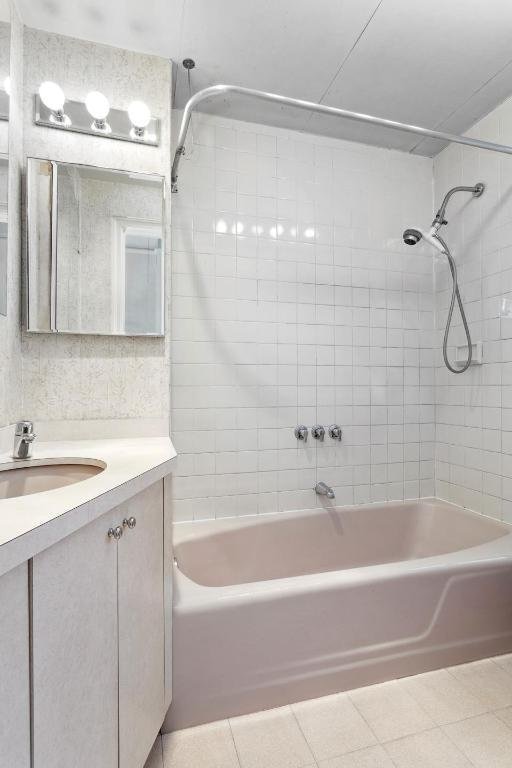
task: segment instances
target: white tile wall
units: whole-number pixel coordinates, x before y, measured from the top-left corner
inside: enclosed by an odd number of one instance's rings
[[[191,148],[181,166],[178,195],[173,196],[172,239],[172,424],[174,441],[180,454],[173,482],[176,520],[313,507],[319,502],[312,489],[318,479],[333,485],[339,505],[432,494],[433,490],[434,406],[432,261],[402,245],[402,229],[429,219],[432,206],[432,162],[425,158],[241,122],[194,115]],[[344,442],[298,444],[292,432],[296,423],[327,425],[337,421],[344,429]]]
[[[442,365],[440,349],[449,296],[449,276],[442,260],[436,266],[436,321],[437,331],[436,352],[437,410],[436,489],[439,496],[492,516],[512,522],[512,327],[512,157],[453,145],[441,153],[434,161],[435,197],[437,204],[450,186],[483,181],[486,185],[485,195],[475,200],[462,194],[450,204],[446,237],[458,262],[461,291],[466,308],[473,340],[483,340],[484,363],[462,375],[450,374]],[[489,140],[510,144],[512,132],[512,99],[509,99],[474,127],[470,134]],[[452,344],[464,344],[463,329],[457,312]]]

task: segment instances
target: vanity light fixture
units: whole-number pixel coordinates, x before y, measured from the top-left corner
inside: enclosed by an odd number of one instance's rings
[[[71,123],[69,116],[64,113],[65,95],[62,89],[57,83],[50,81],[44,81],[39,88],[39,95],[42,102],[50,111],[50,122],[58,124],[64,127],[69,127]]]
[[[66,130],[106,138],[115,139],[153,146],[158,146],[160,142],[160,120],[151,116],[150,108],[143,101],[133,101],[127,109],[112,108],[106,96],[98,90],[91,90],[82,102],[66,99],[63,90],[57,83],[46,81],[40,87],[38,92],[34,97],[34,121],[36,125]]]
[[[87,110],[93,119],[91,127],[92,130],[105,134],[111,133],[111,128],[107,120],[108,115],[110,111],[110,104],[107,98],[100,91],[91,91],[86,95],[85,105]]]
[[[128,108],[128,115],[132,124],[132,135],[134,139],[139,140],[143,139],[145,135],[147,127],[151,120],[151,114],[148,106],[142,101],[133,101]]]

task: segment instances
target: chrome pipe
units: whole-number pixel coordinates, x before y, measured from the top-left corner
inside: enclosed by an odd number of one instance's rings
[[[432,225],[438,227],[447,223],[445,219],[445,214],[447,205],[452,195],[458,192],[471,192],[474,198],[482,195],[485,188],[484,183],[480,182],[473,186],[458,186],[454,187],[447,192],[438,211],[437,212]]]
[[[224,94],[233,93],[310,111],[379,126],[436,139],[447,142],[460,144],[507,154],[512,154],[512,147],[495,143],[403,123],[362,113],[355,112],[308,101],[243,87],[231,85],[220,84],[200,90],[189,99],[184,109],[177,145],[174,156],[171,173],[171,188],[174,193],[178,191],[177,183],[180,160],[185,151],[185,142],[193,110],[202,101]]]

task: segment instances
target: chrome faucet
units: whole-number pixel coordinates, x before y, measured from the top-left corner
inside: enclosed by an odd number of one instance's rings
[[[13,458],[20,460],[29,459],[32,454],[32,445],[36,437],[36,436],[33,430],[33,423],[29,421],[21,421],[16,424],[14,440]]]
[[[318,482],[314,489],[318,495],[325,496],[329,499],[335,499],[335,494],[332,488],[323,482]]]

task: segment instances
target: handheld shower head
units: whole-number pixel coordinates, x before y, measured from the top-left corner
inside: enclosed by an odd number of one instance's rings
[[[411,246],[416,245],[422,238],[428,242],[432,246],[441,253],[445,254],[445,249],[441,242],[436,238],[436,232],[433,227],[428,233],[418,228],[409,228],[404,231],[403,236],[404,243]]]
[[[416,244],[423,238],[437,251],[446,257],[450,269],[452,280],[452,294],[446,322],[443,344],[443,356],[445,364],[448,370],[457,374],[462,373],[468,369],[472,361],[472,342],[468,324],[458,286],[456,263],[450,252],[449,247],[438,233],[441,227],[447,224],[445,213],[448,202],[454,193],[463,191],[472,193],[474,198],[478,198],[484,193],[485,185],[480,181],[472,187],[458,186],[450,189],[445,196],[428,232],[417,228],[408,228],[403,233],[403,239],[404,243],[411,246]],[[468,346],[467,360],[461,368],[456,368],[450,364],[447,351],[448,340],[455,302],[457,302],[465,332]]]
[[[404,231],[403,236],[404,243],[411,246],[416,245],[421,239],[423,235],[421,231],[417,229],[409,228]]]

